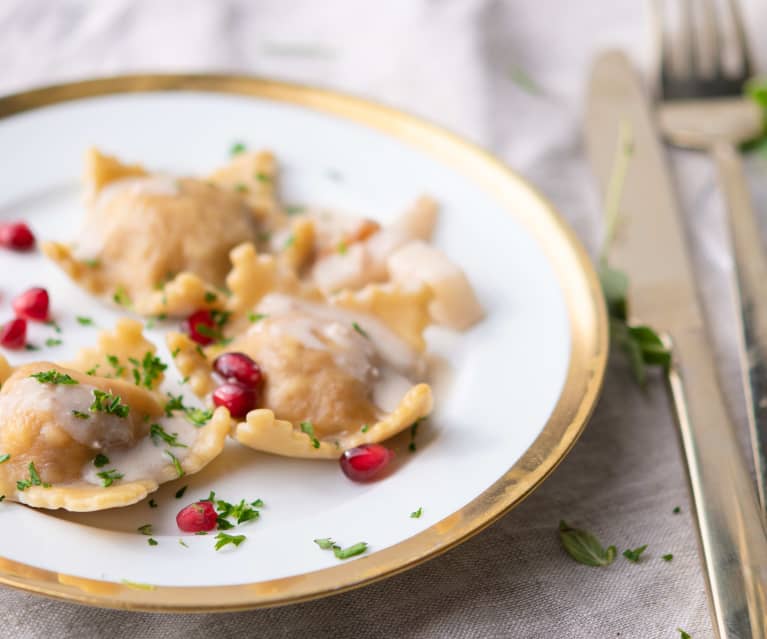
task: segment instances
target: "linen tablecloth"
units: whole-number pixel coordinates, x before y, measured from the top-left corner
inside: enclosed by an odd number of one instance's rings
[[[371,97],[443,124],[491,150],[536,185],[556,204],[593,254],[598,248],[601,224],[597,193],[583,157],[579,126],[588,67],[595,52],[610,45],[624,48],[647,71],[654,62],[645,6],[633,0],[506,0],[390,0],[386,3],[296,0],[112,0],[107,2],[4,0],[0,5],[0,92],[6,93],[38,85],[98,75],[147,71],[238,71],[327,86]],[[642,392],[631,379],[620,357],[613,358],[598,411],[574,450],[538,491],[495,525],[454,550],[407,573],[343,595],[284,608],[223,615],[160,615],[91,609],[0,588],[0,637],[122,637],[203,639],[233,637],[369,637],[672,638],[680,627],[698,639],[712,636],[679,447],[662,385],[656,379]],[[674,153],[675,168],[693,239],[698,273],[707,282],[706,296],[734,414],[742,424],[744,415],[733,356],[735,314],[728,297],[731,266],[722,208],[709,162],[694,154]],[[591,568],[573,562],[558,545],[557,524],[561,518],[591,531],[622,549],[649,544],[641,563],[633,564],[620,557],[608,568]],[[766,8],[755,1],[745,8],[757,55],[764,60]],[[753,174],[765,176],[767,168],[754,159]],[[660,560],[665,553],[674,553],[671,563]]]

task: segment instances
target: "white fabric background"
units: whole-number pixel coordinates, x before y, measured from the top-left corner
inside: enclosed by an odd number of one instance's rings
[[[4,0],[0,5],[0,92],[6,93],[46,83],[121,72],[189,70],[240,71],[328,86],[372,97],[446,125],[496,153],[548,194],[593,252],[598,245],[600,215],[592,180],[581,154],[579,121],[588,65],[595,52],[608,45],[626,48],[646,70],[653,59],[644,5],[633,0],[390,0],[384,3],[347,0],[125,0],[83,1]],[[345,595],[285,608],[217,616],[157,615],[89,609],[0,588],[0,637],[129,637],[202,639],[247,636],[375,637],[672,638],[684,627],[695,639],[712,637],[679,449],[662,386],[657,382],[640,392],[617,357],[611,366],[600,407],[578,445],[543,487],[499,523],[448,554],[405,574]],[[731,354],[733,311],[728,304],[729,261],[721,207],[706,159],[677,152],[675,165],[695,247],[696,264],[707,283],[706,301],[718,330],[716,339],[736,416],[743,417]],[[575,564],[559,547],[556,530],[561,517],[589,529],[621,549],[649,543],[644,561],[634,566],[621,557],[609,568],[596,569]],[[767,10],[756,0],[748,5],[749,32],[763,35]],[[521,68],[542,89],[533,95],[513,80]],[[755,36],[753,42],[762,58],[767,42]],[[671,552],[675,560],[665,564],[659,556]],[[754,175],[763,177],[767,167],[754,166]]]

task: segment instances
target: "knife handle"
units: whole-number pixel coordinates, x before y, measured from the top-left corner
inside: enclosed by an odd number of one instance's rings
[[[767,536],[762,515],[717,378],[714,356],[703,325],[676,332],[672,339],[674,359],[668,378],[684,452],[707,580],[715,630],[722,639],[767,638]]]
[[[767,296],[764,291],[767,284],[767,258],[762,245],[761,234],[753,208],[740,154],[732,143],[723,141],[714,145],[710,152],[718,169],[719,179],[725,198],[733,247],[732,251],[736,264],[738,305],[742,320],[741,327],[739,355],[747,404],[747,415],[757,481],[758,494],[763,510],[767,505],[767,461],[764,456],[767,449],[767,360]]]

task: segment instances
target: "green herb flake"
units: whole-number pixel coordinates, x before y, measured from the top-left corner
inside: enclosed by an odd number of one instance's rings
[[[91,376],[95,376],[96,372],[99,367],[99,365],[98,364],[91,368],[86,371],[86,375]]]
[[[198,427],[204,426],[213,416],[213,409],[187,408],[184,410],[186,419],[194,425]]]
[[[116,304],[121,306],[128,307],[131,305],[131,301],[124,287],[120,286],[115,291],[113,295],[113,300]]]
[[[670,554],[665,554],[661,557],[663,561],[667,562],[671,562],[673,559],[673,554],[669,553]]]
[[[309,436],[311,440],[312,446],[316,449],[320,448],[320,441],[316,437],[314,432],[313,423],[306,421],[300,423],[300,430]]]
[[[26,351],[35,351],[39,350],[39,347],[34,344],[30,343],[26,343],[24,347]]]
[[[180,352],[180,347],[178,347],[171,352],[171,356],[174,360]]]
[[[680,639],[692,639],[691,635],[682,629],[681,628],[677,628],[677,630],[680,634]]]
[[[627,549],[622,553],[624,557],[633,563],[639,563],[640,557],[647,548],[646,543],[645,545],[638,547],[634,549]]]
[[[416,451],[417,447],[415,441],[417,434],[419,425],[425,418],[422,417],[418,419],[411,425],[410,430],[410,441],[408,447],[408,449],[411,453]]]
[[[75,385],[80,383],[69,375],[53,370],[49,370],[47,371],[43,371],[29,375],[31,377],[37,379],[38,382],[43,383],[69,385]]]
[[[235,142],[230,148],[230,156],[235,156],[242,153],[246,151],[247,148],[245,144],[241,142]]]
[[[369,430],[371,425],[367,424],[362,425],[362,426],[360,430],[363,433],[367,433]]]
[[[90,326],[94,325],[94,322],[92,318],[84,316],[76,316],[76,320],[80,325],[85,326]]]
[[[267,317],[267,315],[261,313],[257,313],[251,312],[252,313],[248,313],[248,320],[250,323],[254,323],[258,322]]]
[[[76,410],[72,410],[71,413],[75,418],[83,420],[85,419],[89,419],[90,415],[87,413],[82,411]]]
[[[355,331],[363,337],[370,339],[370,338],[367,332],[363,329],[361,327],[357,322],[353,322],[352,325]]]
[[[165,453],[171,461],[176,471],[178,478],[184,477],[185,473],[178,458],[169,450],[164,450]]]
[[[106,357],[107,362],[111,365],[114,370],[115,377],[121,377],[125,369],[125,367],[120,364],[119,359],[116,355],[107,354]]]
[[[594,535],[586,531],[573,528],[564,521],[559,522],[559,537],[562,546],[569,556],[579,563],[592,567],[607,566],[615,560],[617,550],[615,546],[610,546],[605,549]]]
[[[161,440],[172,447],[180,447],[185,448],[188,446],[178,441],[178,433],[169,434],[160,424],[154,423],[150,425],[149,435],[155,445],[159,445]]]
[[[172,416],[173,412],[180,410],[186,410],[183,401],[183,395],[174,396],[170,393],[166,393],[169,399],[165,406],[165,413],[168,417]]]
[[[102,486],[106,488],[110,486],[115,482],[113,481],[121,479],[125,476],[123,474],[114,469],[107,470],[97,473],[97,475],[102,481]]]
[[[149,546],[157,546],[158,544],[158,543],[155,539],[150,537],[147,541]]]
[[[314,543],[316,543],[321,549],[326,550],[332,549],[335,543],[331,538],[320,538],[318,539],[314,539]]]
[[[260,182],[263,183],[267,184],[271,183],[272,179],[268,174],[261,172],[257,172],[255,175],[255,179]]]
[[[54,338],[46,338],[45,343],[46,347],[55,347],[60,345],[64,342],[60,339]]]
[[[159,506],[153,498],[148,501],[148,506],[151,508],[156,508]]]
[[[216,552],[227,545],[233,545],[237,547],[243,543],[246,539],[246,535],[230,535],[226,533],[220,532],[215,536],[216,541],[215,548]]]
[[[333,546],[333,551],[336,558],[343,560],[345,560],[363,553],[367,550],[368,546],[367,542],[359,542],[346,548],[341,548],[337,546]]]
[[[92,258],[94,259],[86,259],[81,262],[90,268],[98,268],[101,264],[100,260],[96,258]]]
[[[283,248],[285,250],[289,248],[294,245],[295,241],[295,236],[292,234],[287,237],[287,238],[284,243]]]
[[[137,386],[142,386],[150,390],[153,388],[160,377],[167,368],[167,365],[158,357],[148,350],[140,362],[134,358],[128,359],[134,366],[133,373],[134,381]]]
[[[178,539],[178,543],[185,548],[189,548],[189,547],[182,539]]]
[[[94,467],[101,468],[105,466],[110,463],[109,458],[105,455],[101,453],[96,455],[93,461]]]
[[[295,215],[303,213],[305,211],[305,207],[298,205],[290,205],[285,208],[285,213],[288,215]]]
[[[187,490],[188,486],[186,485],[176,491],[175,496],[176,499],[181,499],[184,495]]]
[[[105,392],[98,389],[93,389],[92,393],[94,398],[93,402],[89,408],[90,412],[103,412],[107,414],[111,414],[121,418],[127,418],[130,409],[127,405],[122,403],[121,397],[108,392]]]
[[[234,188],[236,192],[243,193],[245,193],[249,191],[249,190],[248,186],[242,183],[237,183]]]
[[[50,483],[46,483],[42,481],[36,468],[34,462],[30,462],[28,466],[29,479],[21,480],[17,481],[17,488],[20,492],[32,486],[41,486],[44,488],[52,487]]]
[[[211,303],[215,302],[218,298],[216,293],[209,291],[207,291],[204,295],[204,301],[207,303]]]
[[[420,506],[417,510],[410,513],[410,518],[414,518],[417,519],[421,517],[423,510]]]
[[[346,242],[342,241],[338,243],[337,248],[337,252],[341,255],[346,255],[346,254],[348,250],[348,246]]]
[[[11,455],[9,454],[3,454],[1,455],[0,456],[0,464],[7,462],[11,457]]]
[[[145,524],[138,527],[137,531],[143,535],[151,536],[153,534],[152,531],[153,527],[152,524]]]
[[[679,506],[675,506],[673,510],[673,514],[677,514],[681,513],[681,509]]]

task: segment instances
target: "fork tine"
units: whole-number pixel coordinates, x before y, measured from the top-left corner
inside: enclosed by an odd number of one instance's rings
[[[676,56],[677,54],[676,67],[678,77],[690,80],[693,76],[696,66],[695,42],[693,16],[691,0],[683,0],[680,4],[679,26],[677,37],[671,41],[676,41],[677,45]]]
[[[751,57],[738,0],[727,0],[732,19],[735,38],[735,43],[738,54],[739,70],[739,74],[747,78],[752,75],[752,68]]]
[[[717,13],[714,0],[701,0],[698,6],[700,10],[699,49],[699,64],[698,71],[703,77],[712,78],[721,73],[721,63],[719,57],[719,53],[721,46],[717,21]]]

